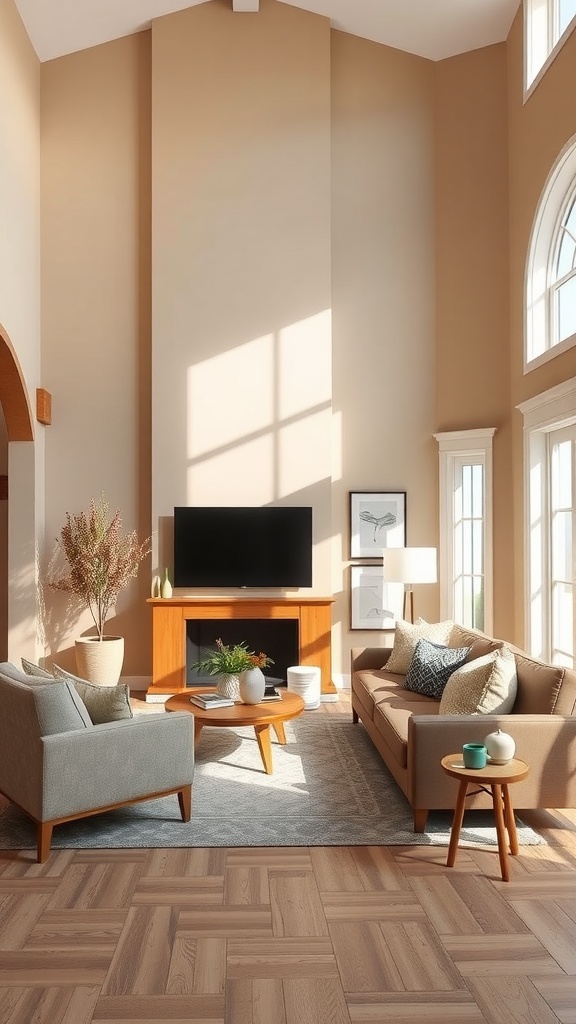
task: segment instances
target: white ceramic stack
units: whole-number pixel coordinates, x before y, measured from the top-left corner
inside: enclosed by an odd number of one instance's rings
[[[321,701],[321,671],[319,667],[313,666],[294,666],[287,669],[287,689],[300,695],[304,701],[306,711],[319,708]]]

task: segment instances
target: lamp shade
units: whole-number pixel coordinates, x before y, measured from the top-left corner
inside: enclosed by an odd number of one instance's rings
[[[403,547],[401,548],[388,548],[383,550],[383,577],[386,582],[392,582],[408,584],[433,583],[437,582],[437,550],[433,547]]]

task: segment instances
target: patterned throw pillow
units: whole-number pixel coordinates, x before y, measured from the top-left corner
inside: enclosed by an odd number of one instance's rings
[[[479,714],[507,714],[511,712],[516,698],[517,687],[516,661],[513,652],[503,644],[501,649],[490,653],[466,663],[453,673],[446,684],[440,701],[439,714],[454,715]]]
[[[416,625],[403,620],[396,622],[394,644],[388,661],[384,667],[385,671],[405,675],[408,671],[418,640],[423,639],[429,640],[440,645],[447,645],[454,621],[448,620],[437,623],[430,623],[420,620]]]
[[[127,684],[121,684],[114,686],[104,686],[92,684],[78,677],[55,665],[54,670],[57,677],[68,681],[73,684],[77,692],[87,709],[91,720],[94,725],[131,718],[133,714],[129,697],[129,688]]]
[[[469,647],[451,648],[422,639],[417,642],[404,685],[406,689],[440,700],[441,696],[449,678],[456,669],[463,665],[469,651]]]

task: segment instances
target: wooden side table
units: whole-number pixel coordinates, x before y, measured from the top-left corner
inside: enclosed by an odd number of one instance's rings
[[[465,802],[469,785],[473,785],[486,792],[491,791],[495,817],[500,865],[503,881],[509,881],[509,874],[507,848],[509,842],[511,855],[518,855],[518,842],[513,809],[509,791],[509,784],[521,781],[526,778],[529,772],[529,767],[524,761],[515,758],[503,765],[499,765],[488,763],[483,769],[469,769],[464,766],[461,753],[447,755],[441,759],[441,765],[444,771],[460,783],[452,827],[447,862],[447,866],[452,867],[455,861],[465,808]]]

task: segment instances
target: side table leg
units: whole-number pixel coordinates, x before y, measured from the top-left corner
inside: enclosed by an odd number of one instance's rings
[[[504,809],[504,817],[509,839],[510,853],[515,856],[519,853],[519,849],[517,833],[513,808],[509,792],[509,786],[503,783],[502,790]]]
[[[273,774],[272,753],[269,724],[263,725],[255,725],[254,727],[259,748],[265,770],[267,774]]]
[[[468,780],[462,780],[460,783],[454,815],[451,832],[447,862],[447,866],[452,867],[455,862],[459,839],[465,808],[465,802],[468,785]]]
[[[509,873],[507,851],[507,839],[504,816],[504,808],[501,785],[494,783],[491,787],[496,825],[498,848],[501,872],[503,881],[509,881]]]
[[[286,737],[284,727],[284,723],[280,721],[278,722],[273,722],[272,727],[275,732],[279,743],[286,746]]]

